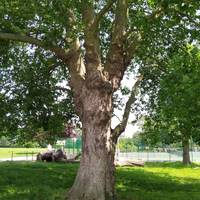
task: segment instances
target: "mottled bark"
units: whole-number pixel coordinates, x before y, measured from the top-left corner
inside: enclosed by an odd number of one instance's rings
[[[106,78],[101,71],[96,71],[92,71],[86,75],[86,78],[79,96],[80,100],[75,99],[75,102],[83,102],[80,104],[75,103],[77,108],[78,106],[81,114],[80,116],[83,126],[83,152],[79,170],[75,182],[68,195],[68,200],[112,200],[116,199],[115,188],[115,167],[114,163],[116,146],[117,140],[121,133],[125,130],[132,105],[135,101],[136,91],[142,77],[139,77],[135,84],[125,109],[122,122],[115,129],[111,130],[112,102],[113,86]]]
[[[82,121],[83,129],[83,151],[79,170],[75,182],[68,195],[69,200],[115,200],[114,183],[114,173],[115,169],[114,162],[115,149],[117,138],[125,128],[129,114],[126,109],[122,125],[118,134],[112,134],[117,131],[111,131],[112,101],[112,96],[113,92],[119,89],[124,73],[128,65],[126,61],[125,43],[127,43],[125,37],[127,29],[128,9],[128,0],[108,0],[100,12],[96,13],[93,1],[85,0],[82,6],[83,10],[82,17],[84,28],[84,39],[80,39],[84,42],[84,53],[82,53],[83,49],[78,37],[76,39],[73,34],[66,34],[64,40],[65,40],[67,49],[58,47],[51,44],[46,45],[46,41],[41,41],[31,37],[19,35],[0,33],[0,38],[6,40],[20,41],[38,46],[51,51],[60,59],[65,63],[69,70],[70,78],[70,83],[73,93],[76,111]],[[99,32],[100,22],[103,17],[111,8],[115,11],[111,41],[109,45],[109,48],[105,63],[102,63],[101,57]],[[68,29],[76,32],[80,27],[77,23],[73,10],[69,10],[68,19]],[[132,106],[128,105],[129,111],[131,107]]]
[[[111,124],[112,102],[111,93],[103,91],[99,89],[88,89],[88,87],[84,87],[82,92],[83,106],[83,114],[82,118],[83,130],[83,149],[81,161],[79,170],[73,186],[70,191],[68,195],[67,199],[72,200],[114,200],[114,151],[112,143],[111,134]]]
[[[125,70],[127,69],[127,65],[125,65],[125,38],[127,27],[128,5],[128,1],[126,0],[118,0],[116,5],[117,7],[115,11],[115,19],[113,25],[112,38],[107,56],[107,59],[105,65],[105,70],[104,68],[105,73],[108,73],[109,80],[111,81],[113,88],[115,91],[120,87],[121,81],[124,75]]]
[[[115,153],[117,140],[113,140],[113,137],[112,140],[110,144],[111,144],[111,148],[108,154],[108,158],[106,174],[106,200],[108,199],[109,200],[113,200],[117,199],[115,188],[115,161],[114,163],[115,159]]]
[[[190,159],[189,148],[189,139],[184,139],[182,143],[183,147],[183,164],[187,165],[191,163]]]

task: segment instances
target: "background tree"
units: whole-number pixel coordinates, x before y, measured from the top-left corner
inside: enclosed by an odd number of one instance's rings
[[[73,92],[74,102],[76,111],[82,122],[83,132],[83,151],[79,170],[74,184],[69,194],[69,200],[96,200],[115,199],[114,184],[114,159],[116,144],[119,135],[124,131],[127,124],[132,103],[135,102],[135,91],[139,84],[139,79],[134,86],[129,99],[126,104],[122,121],[112,131],[111,126],[111,120],[113,109],[112,105],[114,92],[118,90],[125,72],[130,66],[135,67],[134,63],[140,64],[145,59],[154,57],[159,58],[168,55],[171,49],[177,48],[185,39],[194,38],[199,29],[198,24],[198,19],[199,1],[185,1],[181,2],[177,0],[169,1],[161,0],[136,1],[120,0],[96,1],[90,0],[82,1],[60,0],[54,1],[50,0],[46,1],[7,0],[0,3],[0,11],[1,15],[0,26],[0,39],[5,41],[11,54],[14,46],[18,46],[25,51],[36,46],[44,52],[43,57],[46,57],[46,53],[53,55],[62,62],[69,71],[70,79],[70,86]],[[15,62],[20,60],[15,59]]]
[[[200,52],[197,47],[187,46],[186,48],[178,50],[168,62],[165,68],[165,72],[162,72],[159,82],[157,96],[154,100],[154,104],[151,104],[151,113],[146,122],[145,127],[146,131],[143,135],[149,143],[154,144],[158,142],[162,142],[164,144],[170,144],[178,142],[182,142],[183,150],[183,164],[190,164],[189,145],[189,141],[191,138],[199,144],[200,131],[199,133],[200,127],[198,123],[200,116],[200,111],[199,113],[200,105],[200,97],[199,92],[200,84],[198,80],[199,79],[200,71],[199,67],[200,63]]]
[[[1,128],[1,133],[15,139],[16,142],[21,144],[31,140],[35,140],[41,144],[54,143],[59,136],[63,136],[64,128],[64,123],[71,119],[76,117],[73,106],[72,93],[66,81],[62,83],[63,79],[66,80],[68,76],[64,69],[62,64],[56,60],[55,56],[48,55],[44,56],[40,50],[36,48],[28,53],[19,47],[15,47],[11,56],[8,54],[3,58],[9,57],[9,60],[4,64],[2,63],[0,72],[1,76],[1,86],[2,88],[1,93],[2,97]],[[21,61],[14,64],[13,63],[16,58]],[[54,70],[55,66],[57,70]]]
[[[145,139],[141,136],[143,135],[139,132],[140,133],[136,133],[130,138],[131,137],[123,138],[123,137],[119,139],[118,144],[120,145],[118,145],[120,152],[136,152],[142,148],[144,147],[145,141],[142,141]]]

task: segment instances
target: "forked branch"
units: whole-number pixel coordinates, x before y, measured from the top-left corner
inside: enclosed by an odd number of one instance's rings
[[[108,0],[108,1],[105,5],[96,16],[94,24],[95,24],[97,27],[99,23],[104,15],[110,10],[112,6],[116,1],[117,0]]]
[[[128,122],[129,117],[131,110],[131,108],[133,104],[136,100],[136,96],[139,85],[143,77],[141,76],[139,76],[132,89],[131,94],[127,102],[125,107],[123,116],[122,120],[112,131],[113,139],[117,140],[120,135],[124,132]]]
[[[128,10],[128,0],[118,0],[116,9],[115,14],[115,18],[113,26],[112,38],[107,56],[105,66],[105,71],[109,73],[109,78],[112,82],[113,88],[114,91],[118,89],[125,70],[126,70],[126,67],[124,61],[124,49],[125,45],[124,34],[125,36],[127,30]]]
[[[85,53],[85,57],[86,69],[87,73],[90,72],[96,71],[98,68],[100,71],[101,67],[100,50],[98,32],[98,27],[96,23],[95,25],[95,17],[96,19],[95,12],[93,2],[89,1],[83,2],[83,7],[82,16],[84,24],[84,44],[86,52]]]

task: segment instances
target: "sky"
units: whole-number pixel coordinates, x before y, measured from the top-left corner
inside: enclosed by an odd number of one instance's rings
[[[125,132],[120,136],[123,137],[131,137],[137,132],[140,130],[139,124],[132,125],[131,122],[131,121],[135,120],[135,116],[134,113],[131,113],[129,117],[129,119]],[[134,74],[130,74],[129,77],[125,76],[124,77],[122,81],[122,86],[126,86],[127,87],[131,90],[136,81],[135,76]],[[122,111],[115,109],[114,112],[116,116],[115,115],[112,119],[112,122],[111,125],[113,129],[120,121],[122,119],[123,113],[124,110],[122,108]],[[127,97],[123,97],[123,103],[125,104],[128,99],[128,95]]]
[[[134,113],[131,113],[129,117],[129,119],[125,132],[119,137],[131,137],[137,132],[140,130],[141,123],[140,123],[133,125],[132,126],[131,121],[135,120],[135,116]],[[126,86],[127,87],[131,90],[136,81],[135,75],[134,74],[127,75],[125,75],[121,83],[122,87]],[[113,117],[111,123],[111,127],[113,128],[119,124],[122,119],[123,114],[124,110],[123,108],[121,111],[115,108],[114,113],[116,116]],[[123,96],[123,103],[125,104],[127,101],[129,97],[130,96]],[[65,81],[64,81],[61,83],[57,85],[60,86],[66,87],[66,85],[67,85]],[[119,91],[116,93],[119,94],[121,98],[122,97]]]

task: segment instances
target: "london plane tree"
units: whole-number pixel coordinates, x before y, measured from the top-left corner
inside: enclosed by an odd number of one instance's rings
[[[82,123],[83,137],[83,151],[79,169],[74,183],[68,195],[69,200],[112,200],[116,198],[114,188],[114,163],[115,147],[118,137],[125,129],[132,104],[135,100],[135,91],[139,84],[140,78],[136,82],[129,100],[127,102],[122,121],[113,129],[111,129],[111,120],[113,109],[113,95],[120,87],[121,81],[127,69],[133,69],[136,63],[140,64],[144,60],[148,61],[148,58],[158,60],[180,46],[183,40],[193,39],[198,36],[199,8],[200,2],[195,0],[187,1],[189,0],[146,0],[142,1],[134,0],[44,0],[0,0],[0,37],[1,43],[6,44],[7,51],[13,54],[12,47],[18,46],[25,51],[38,49],[44,57],[48,52],[52,54],[66,66],[70,76],[70,87],[72,88],[75,107],[77,113]],[[13,64],[18,59],[16,55],[13,60]]]

